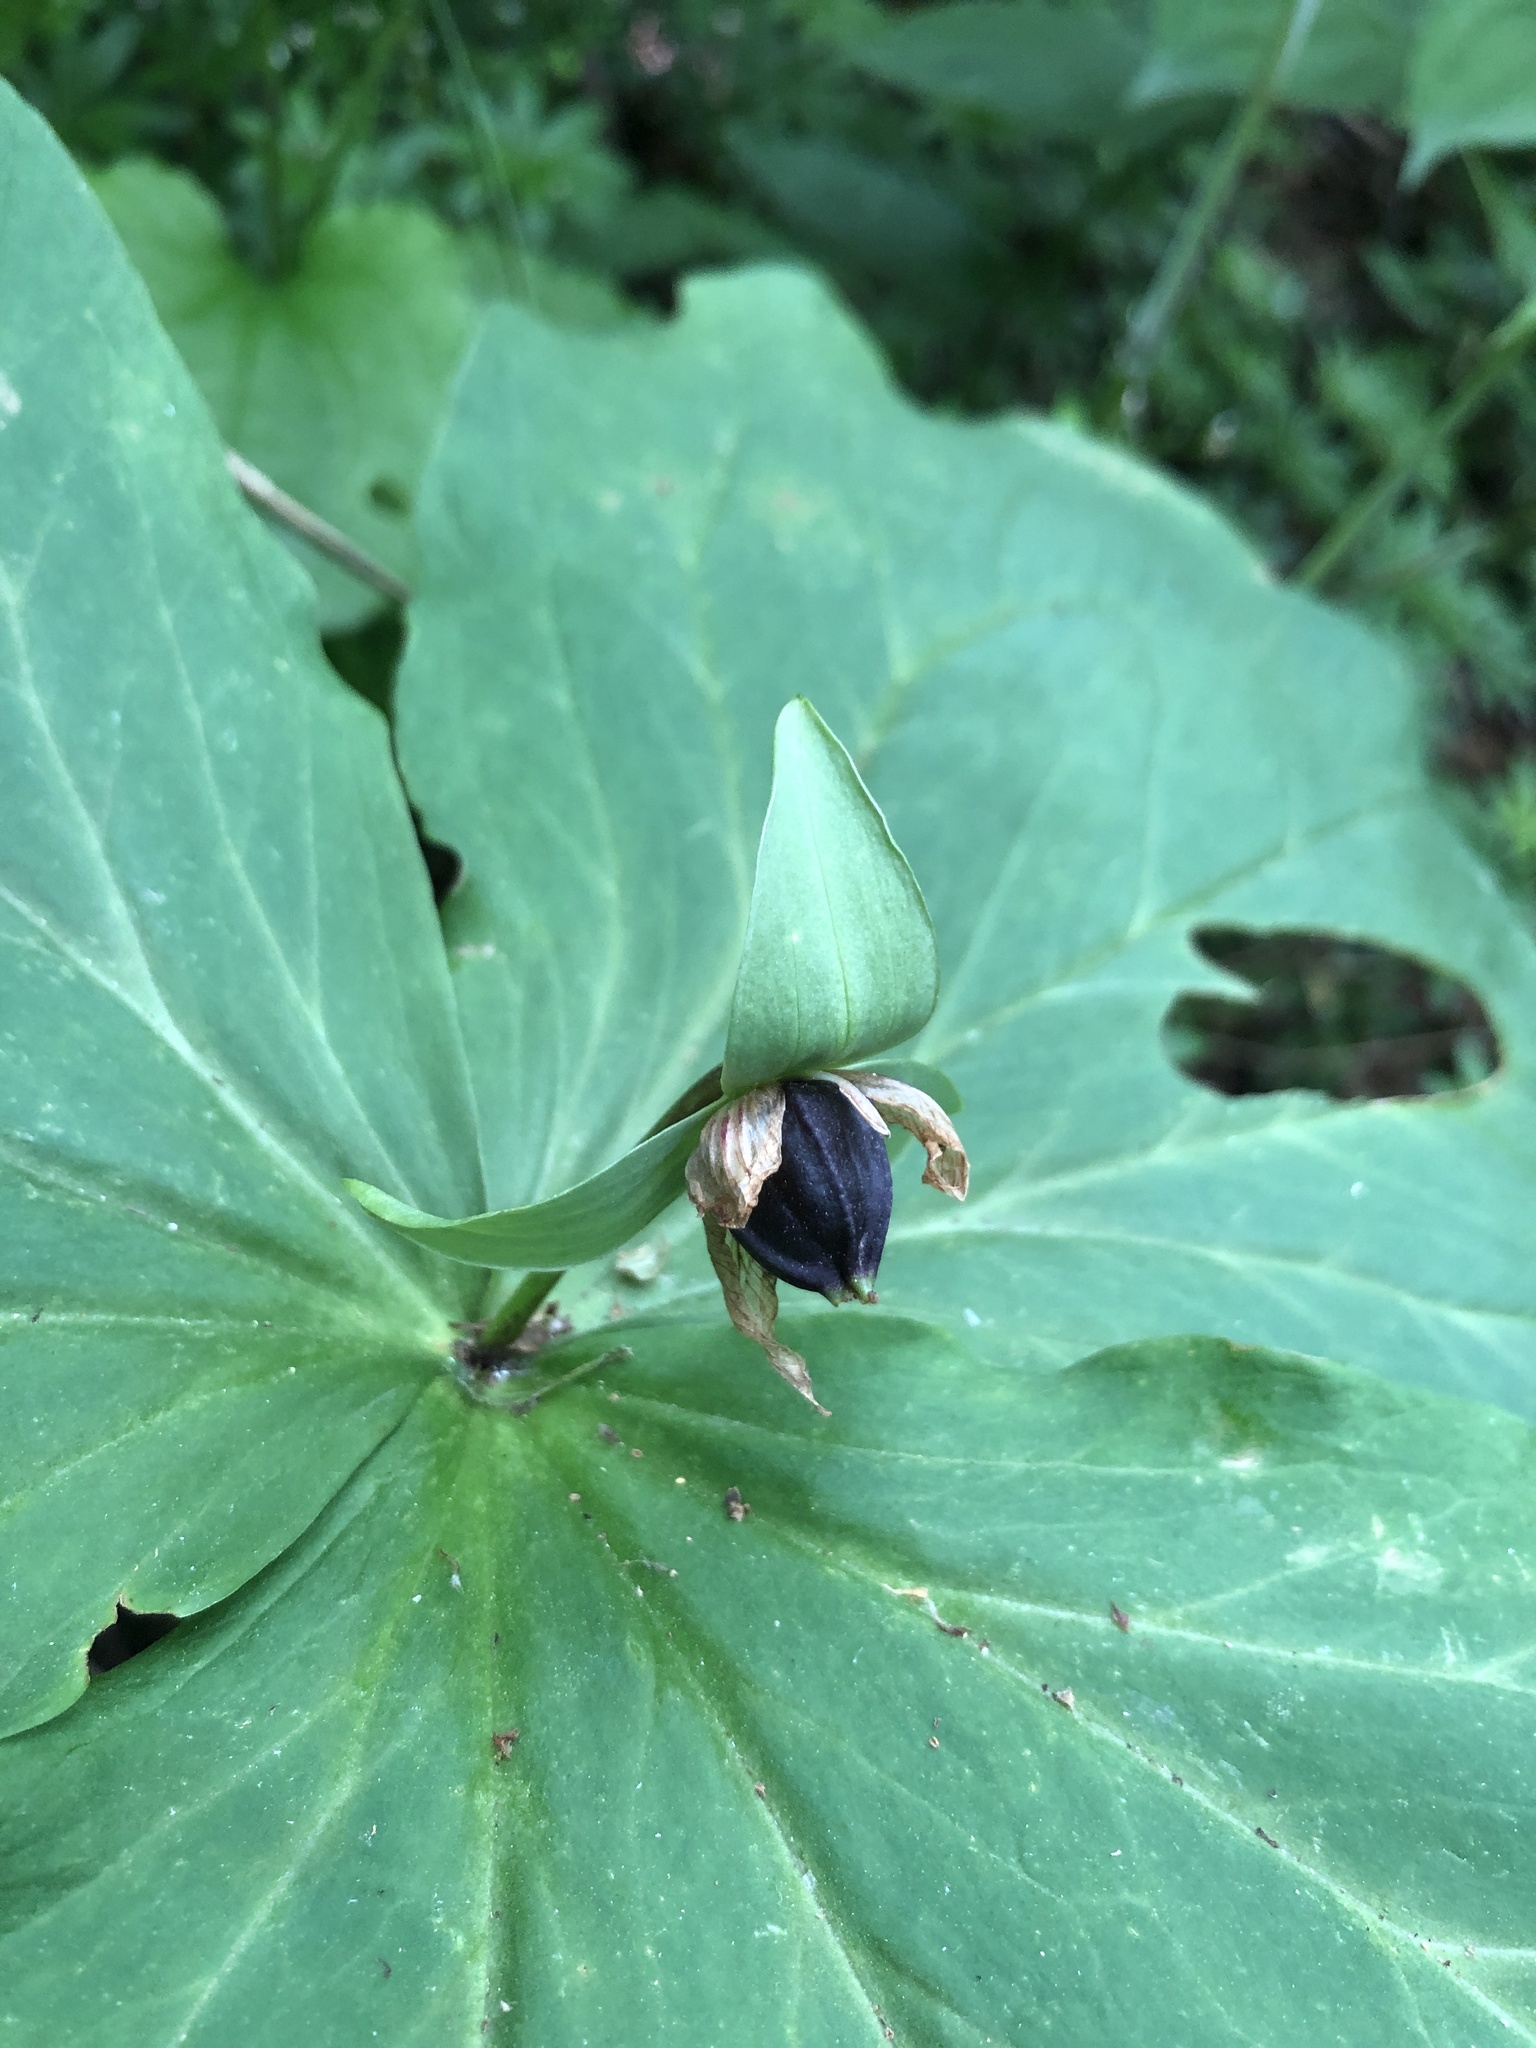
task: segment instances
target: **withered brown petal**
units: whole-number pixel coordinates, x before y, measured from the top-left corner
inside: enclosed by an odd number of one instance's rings
[[[765,1182],[781,1165],[784,1098],[782,1086],[776,1083],[755,1088],[726,1104],[705,1126],[684,1171],[689,1195],[700,1216],[714,1219],[728,1229],[739,1228],[750,1218]]]
[[[830,1412],[817,1401],[803,1356],[778,1340],[774,1334],[778,1308],[776,1281],[713,1216],[704,1215],[704,1231],[709,1255],[720,1284],[730,1319],[737,1330],[761,1347],[772,1369],[825,1417]]]
[[[944,1110],[929,1095],[894,1078],[874,1073],[852,1072],[836,1077],[856,1090],[873,1105],[887,1124],[906,1129],[923,1144],[928,1160],[922,1177],[925,1184],[962,1201],[968,1191],[969,1161],[956,1129]]]

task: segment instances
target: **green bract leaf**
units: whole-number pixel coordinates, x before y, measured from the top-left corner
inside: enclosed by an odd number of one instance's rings
[[[761,839],[741,963],[732,999],[722,1076],[724,1090],[732,1094],[788,1074],[845,1065],[912,1038],[930,1018],[938,995],[938,961],[932,926],[915,879],[845,750],[804,698],[785,706],[775,729],[773,789]]]
[[[129,161],[99,176],[95,188],[148,285],[158,312],[195,378],[227,441],[307,506],[326,517],[408,583],[415,570],[409,515],[423,460],[470,330],[472,310],[462,258],[445,228],[421,209],[398,205],[338,209],[320,219],[293,274],[274,285],[252,275],[234,255],[214,199],[188,175],[145,161]],[[379,605],[374,594],[306,550],[327,628],[353,624]]]
[[[684,1167],[711,1109],[705,1109],[651,1137],[596,1175],[557,1196],[537,1204],[453,1220],[426,1214],[361,1181],[347,1180],[346,1188],[370,1213],[430,1250],[480,1267],[561,1268],[591,1261],[623,1245],[684,1193]]]
[[[457,1035],[427,887],[381,719],[335,679],[315,649],[305,577],[237,499],[205,410],[100,213],[40,122],[0,87],[0,771],[0,954],[4,978],[0,1137],[0,1549],[4,1554],[0,1727],[54,1713],[85,1686],[85,1647],[123,1602],[186,1614],[223,1598],[296,1537],[440,1369],[463,1277],[378,1230],[341,1193],[340,1174],[363,1170],[434,1208],[476,1208],[482,1198]]]

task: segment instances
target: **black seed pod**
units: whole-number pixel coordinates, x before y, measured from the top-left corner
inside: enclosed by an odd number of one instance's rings
[[[835,1302],[870,1298],[888,1228],[892,1203],[892,1179],[885,1139],[831,1082],[785,1080],[781,1166],[765,1183],[748,1223],[733,1233],[764,1269],[798,1288],[821,1292]]]

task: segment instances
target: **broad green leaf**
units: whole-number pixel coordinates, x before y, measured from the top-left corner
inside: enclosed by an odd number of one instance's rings
[[[1280,98],[1300,106],[1393,114],[1401,107],[1412,39],[1426,0],[1321,0],[1293,65],[1280,83]],[[1152,43],[1135,95],[1143,103],[1199,92],[1246,93],[1260,76],[1295,5],[1295,0],[1246,0],[1236,7],[1227,0],[1156,0],[1152,12]],[[1459,9],[1467,0],[1452,0]]]
[[[67,1716],[0,1749],[0,2007],[9,2040],[51,2048],[66,2010],[71,2048],[142,2039],[259,2048],[287,2034],[324,2048],[370,2043],[794,2042],[971,2042],[1375,2048],[1422,2040],[1485,2048],[1535,2031],[1532,1693],[1524,1573],[1536,1542],[1532,1433],[1521,1422],[1304,1361],[1208,1342],[1130,1347],[1035,1381],[985,1365],[917,1326],[853,1313],[799,1330],[834,1418],[801,1417],[741,1341],[715,1331],[632,1330],[633,1359],[521,1416],[474,1407],[440,1380],[288,1555],[238,1596],[100,1682]],[[730,1486],[752,1507],[739,1526],[721,1512]]]
[[[1481,1395],[1536,1416],[1536,1103],[1536,950],[1425,788],[1414,688],[1390,652],[1358,627],[1274,585],[1228,528],[1145,470],[1056,426],[1013,420],[984,427],[924,418],[898,398],[847,323],[804,278],[763,271],[694,284],[675,326],[600,340],[554,335],[510,310],[492,313],[422,492],[422,588],[397,703],[402,763],[430,830],[466,858],[449,932],[494,1204],[526,1203],[565,1189],[615,1158],[722,1049],[774,720],[791,676],[846,742],[925,889],[944,964],[940,1007],[912,1052],[954,1076],[975,1171],[966,1205],[942,1202],[901,1165],[881,1300],[940,1321],[997,1359],[1051,1367],[1136,1336],[1200,1330],[1359,1362],[1404,1381]],[[1445,1100],[1344,1105],[1296,1094],[1226,1101],[1181,1076],[1163,1048],[1161,1022],[1182,991],[1232,985],[1194,953],[1190,934],[1204,924],[1329,929],[1396,947],[1468,980],[1495,1017],[1506,1065],[1490,1083]],[[676,1314],[718,1315],[718,1293],[691,1228],[666,1226],[675,1246],[664,1283]]]
[[[731,154],[783,223],[813,249],[838,255],[871,277],[945,282],[990,249],[976,218],[920,172],[885,160],[834,136],[773,134],[736,122],[727,133]]]
[[[1054,6],[1039,0],[954,0],[954,4],[925,7],[887,19],[874,34],[858,39],[847,52],[859,69],[915,93],[992,114],[1030,137],[1097,137],[1124,115],[1124,103],[1142,57],[1143,38],[1122,14],[1102,5]]]
[[[742,957],[733,993],[721,1082],[729,1094],[790,1074],[849,1065],[916,1036],[931,1016],[938,996],[938,963],[933,930],[917,882],[845,750],[805,699],[796,699],[785,708],[775,727],[773,786],[759,847]]]
[[[185,172],[131,159],[98,176],[94,187],[148,286],[157,311],[201,390],[226,441],[306,505],[331,521],[408,583],[415,567],[408,515],[424,458],[470,330],[473,309],[462,258],[445,229],[423,210],[396,204],[340,209],[320,219],[292,276],[270,284],[250,274],[231,249],[215,200]],[[354,624],[378,605],[376,595],[306,552],[327,628]]]
[[[1413,144],[1404,177],[1417,182],[1439,159],[1471,145],[1528,148],[1536,141],[1536,13],[1527,0],[1428,0],[1409,75],[1407,101]]]
[[[372,1214],[417,1243],[444,1256],[481,1267],[560,1268],[586,1263],[620,1247],[684,1193],[684,1167],[712,1110],[706,1108],[646,1140],[598,1174],[543,1203],[455,1220],[426,1214],[360,1181],[347,1180],[348,1191]]]
[[[146,295],[70,163],[37,120],[0,86],[0,941],[5,992],[0,1034],[0,1522],[1,1726],[23,1725],[59,1709],[85,1685],[85,1647],[123,1601],[186,1613],[223,1598],[297,1535],[439,1369],[462,1275],[389,1239],[341,1193],[342,1173],[365,1173],[433,1208],[476,1208],[481,1197],[460,1051],[421,865],[381,719],[334,679],[317,653],[304,576],[237,500],[200,398],[155,325]]]

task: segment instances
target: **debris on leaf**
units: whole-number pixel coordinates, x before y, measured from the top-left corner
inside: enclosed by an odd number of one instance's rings
[[[494,1761],[499,1763],[508,1759],[513,1748],[520,1739],[520,1729],[514,1728],[492,1735],[491,1740]]]
[[[724,1511],[728,1519],[734,1523],[741,1523],[751,1511],[750,1504],[744,1501],[738,1488],[733,1485],[727,1489],[723,1501]]]
[[[614,1258],[615,1273],[639,1286],[649,1285],[658,1278],[665,1265],[669,1250],[668,1242],[665,1236],[659,1236],[621,1250]]]

